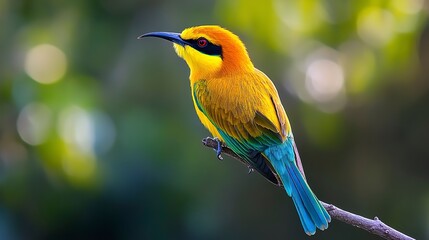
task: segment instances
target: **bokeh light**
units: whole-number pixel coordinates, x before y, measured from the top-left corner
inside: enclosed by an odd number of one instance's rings
[[[323,23],[332,21],[323,4],[319,1],[314,1],[308,2],[304,4],[299,1],[292,1],[274,0],[274,10],[276,11],[277,15],[284,25],[294,31],[304,33],[310,33]],[[287,36],[287,38],[292,38],[295,36]]]
[[[424,0],[392,0],[391,3],[397,11],[399,11],[408,14],[418,14],[422,9],[424,5]]]
[[[115,140],[116,133],[114,125],[111,119],[105,114],[101,112],[91,113],[77,106],[70,106],[61,111],[60,114],[57,129],[62,139],[67,143],[72,145],[81,152],[94,155],[98,153],[104,153],[108,151],[113,144]]]
[[[342,68],[336,63],[330,60],[326,59],[319,59],[310,63],[307,69],[306,76],[306,86],[308,91],[313,99],[319,102],[327,102],[331,101],[336,98],[343,89],[344,83],[344,76]]]
[[[70,180],[77,182],[85,182],[92,178],[96,169],[96,157],[94,151],[95,136],[94,131],[94,124],[88,112],[78,106],[71,106],[62,110],[59,115],[57,131],[58,130],[60,136],[66,144],[61,160],[64,172],[69,176]]]
[[[22,140],[31,145],[38,145],[44,142],[48,135],[50,127],[52,123],[52,111],[45,105],[41,103],[30,103],[22,109],[18,117],[17,122],[17,130]]]
[[[371,45],[378,46],[385,44],[393,37],[395,30],[395,23],[394,18],[392,14],[389,10],[384,9],[377,6],[372,6],[364,9],[360,11],[357,21],[357,32],[361,39],[367,43]]]
[[[284,84],[287,90],[292,94],[296,96],[301,100],[305,102],[313,105],[323,112],[335,112],[339,111],[345,107],[347,98],[345,69],[340,52],[336,50],[319,43],[309,41],[301,44],[301,51],[296,51],[294,55],[294,64],[292,69],[287,69],[285,74],[286,76]]]
[[[66,72],[67,66],[67,60],[65,54],[58,48],[52,45],[48,44],[42,44],[34,47],[28,52],[25,61],[25,68],[26,72],[31,78],[40,83],[45,84],[50,84],[54,83],[58,81],[63,77]]]
[[[81,108],[76,106],[72,106],[63,110],[60,114],[59,118],[58,131],[63,140],[68,143],[73,145],[82,152],[92,154],[95,140],[94,131],[94,126],[89,115],[86,111]]]
[[[336,112],[341,110],[346,105],[346,97],[344,89],[344,72],[341,66],[337,63],[328,59],[317,59],[310,63],[307,69],[305,82],[306,90],[315,104],[321,111],[328,112]]]

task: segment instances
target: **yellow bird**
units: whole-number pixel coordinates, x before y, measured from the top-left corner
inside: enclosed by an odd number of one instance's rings
[[[190,69],[190,84],[192,96],[196,112],[203,125],[219,140],[217,153],[219,158],[221,151],[221,142],[226,145],[247,162],[249,166],[259,172],[270,181],[278,185],[283,185],[287,193],[293,200],[305,232],[309,235],[313,235],[317,228],[323,230],[327,228],[331,218],[312,191],[298,169],[296,162],[298,154],[288,118],[279,98],[276,88],[269,78],[252,64],[246,49],[239,37],[224,28],[217,26],[199,26],[186,29],[180,33],[162,32],[155,32],[144,34],[138,38],[157,37],[172,41],[177,55],[185,60]]]

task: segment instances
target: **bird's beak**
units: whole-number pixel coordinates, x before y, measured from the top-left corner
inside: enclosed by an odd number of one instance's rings
[[[189,44],[181,38],[179,33],[167,32],[150,32],[152,33],[147,33],[142,35],[137,38],[140,39],[141,39],[145,37],[156,37],[168,40],[174,43],[178,44],[182,46]]]

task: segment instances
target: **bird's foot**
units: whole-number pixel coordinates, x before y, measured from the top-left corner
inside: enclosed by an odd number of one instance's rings
[[[253,171],[254,173],[254,168],[252,166],[248,165],[247,168],[248,166],[248,174],[252,173]]]
[[[223,160],[223,158],[221,154],[222,152],[222,143],[218,138],[214,138],[214,139],[217,143],[217,149],[214,151],[216,151],[216,155],[219,160]]]
[[[213,148],[214,151],[216,151],[216,155],[219,160],[223,160],[223,158],[221,154],[222,152],[222,142],[217,138],[206,137],[206,138],[202,140],[203,144],[206,146],[211,146],[213,145],[208,143],[211,141],[215,141],[217,144],[216,148]]]

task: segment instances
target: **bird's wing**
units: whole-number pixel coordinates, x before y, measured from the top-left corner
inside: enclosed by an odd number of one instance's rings
[[[247,79],[237,81],[237,79],[226,78],[214,79],[209,81],[203,80],[196,82],[193,87],[193,96],[199,110],[204,113],[207,117],[218,130],[226,144],[236,153],[248,161],[250,165],[275,184],[279,183],[275,175],[272,167],[268,160],[263,156],[260,153],[268,147],[274,145],[281,144],[289,133],[290,129],[289,123],[274,86],[268,78],[263,73],[256,71],[255,73],[239,76]]]

